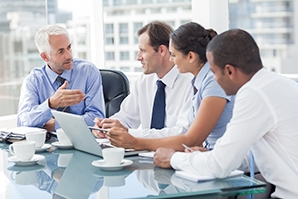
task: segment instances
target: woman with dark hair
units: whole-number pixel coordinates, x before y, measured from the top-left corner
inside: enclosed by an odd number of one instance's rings
[[[187,133],[180,136],[179,141],[191,146],[198,146],[203,144],[204,147],[208,149],[212,149],[217,139],[222,136],[226,129],[226,125],[231,119],[234,101],[234,96],[227,96],[224,91],[213,78],[213,74],[209,67],[206,56],[206,50],[208,43],[218,34],[212,29],[206,29],[194,22],[189,22],[181,26],[172,33],[170,39],[170,46],[171,60],[175,63],[178,68],[180,73],[190,73],[194,75],[192,82],[193,87],[192,106],[190,117],[193,122]],[[173,141],[171,140],[172,146],[169,145],[170,148],[176,148]],[[172,139],[176,138],[168,138]]]

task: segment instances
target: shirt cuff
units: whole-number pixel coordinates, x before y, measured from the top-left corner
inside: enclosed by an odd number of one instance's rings
[[[128,133],[133,136],[136,137],[143,137],[142,130],[140,129],[128,129]]]
[[[170,163],[172,167],[176,170],[182,170],[182,165],[185,160],[189,158],[189,157],[192,153],[176,152],[175,152],[171,158]]]

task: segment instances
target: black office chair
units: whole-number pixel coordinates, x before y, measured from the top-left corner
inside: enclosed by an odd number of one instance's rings
[[[109,117],[114,114],[120,110],[120,106],[122,102],[125,98],[130,92],[129,81],[126,75],[122,72],[117,70],[107,69],[99,69],[102,77],[102,81],[105,104],[106,112],[106,117]]]

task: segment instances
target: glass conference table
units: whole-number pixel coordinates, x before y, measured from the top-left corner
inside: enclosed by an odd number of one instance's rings
[[[8,144],[0,144],[0,198],[7,199],[63,198],[78,199],[82,199],[89,198],[93,199],[100,198],[104,199],[113,198],[217,198],[261,193],[265,192],[265,183],[250,178],[246,176],[240,176],[196,183],[176,176],[174,170],[170,169],[162,169],[154,166],[152,158],[144,158],[137,156],[126,157],[125,159],[132,160],[132,164],[116,171],[106,171],[92,165],[92,161],[101,159],[100,157],[92,155],[73,149],[64,150],[51,147],[49,152],[47,151],[36,153],[39,157],[37,164],[24,166],[17,165],[13,162],[9,161],[11,156],[8,151]]]

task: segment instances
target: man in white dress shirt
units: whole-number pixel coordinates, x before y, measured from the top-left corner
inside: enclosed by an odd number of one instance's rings
[[[298,84],[294,81],[264,69],[260,58],[258,46],[250,35],[246,32],[242,30],[237,29],[227,31],[214,38],[209,44],[207,48],[207,58],[216,80],[222,87],[228,95],[236,94],[236,98],[232,118],[227,126],[225,134],[217,141],[213,150],[206,152],[183,153],[175,151],[171,149],[159,148],[155,154],[154,161],[157,166],[165,168],[171,167],[177,170],[183,170],[196,173],[209,175],[220,178],[225,177],[232,171],[238,168],[248,151],[252,151],[259,170],[268,183],[275,185],[276,189],[270,196],[274,198],[298,198],[298,191],[297,187],[298,177],[298,105],[297,101],[298,97]]]
[[[112,144],[119,146],[122,144],[121,137],[126,134],[129,134],[136,137],[161,137],[177,135],[185,133],[190,126],[190,122],[188,117],[191,105],[190,102],[190,94],[191,86],[190,84],[191,76],[180,74],[174,63],[170,61],[169,42],[169,38],[173,30],[168,24],[160,21],[152,21],[140,29],[138,33],[139,51],[136,59],[142,63],[143,73],[137,80],[129,96],[122,102],[120,111],[109,118],[103,119],[95,118],[95,126],[111,129],[108,134],[114,137]],[[165,110],[165,115],[164,128],[158,129],[150,127],[154,97],[157,89],[156,80],[161,80],[165,85],[165,101],[166,105]],[[98,137],[104,137],[103,133],[97,131],[93,131],[94,135]]]

